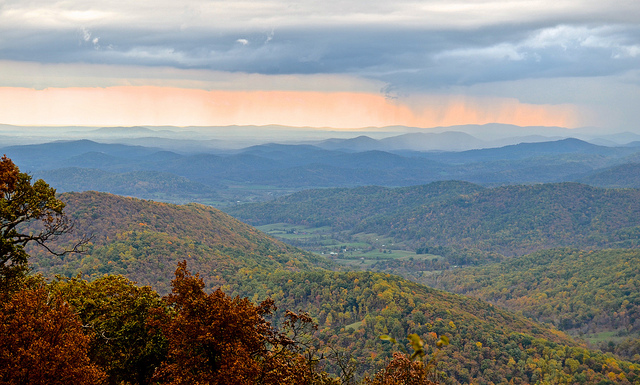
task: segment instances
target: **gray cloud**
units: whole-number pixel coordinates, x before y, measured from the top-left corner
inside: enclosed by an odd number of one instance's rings
[[[23,30],[1,31],[4,38],[0,42],[0,59],[60,63],[83,62],[87,63],[154,66],[168,66],[266,74],[348,73],[386,81],[396,87],[433,87],[534,77],[581,76],[604,76],[636,68],[640,63],[640,27],[635,25],[595,26],[562,24],[549,26],[504,26],[467,30],[438,30],[397,27],[374,27],[292,28],[264,31],[228,31],[195,30],[155,31],[143,29],[82,28],[75,30]]]
[[[618,75],[640,67],[640,1],[588,2],[576,0],[535,1],[408,1],[307,1],[291,2],[282,0],[205,2],[201,0],[144,2],[113,1],[105,2],[62,2],[39,0],[24,2],[13,0],[0,5],[0,60],[30,61],[45,63],[83,63],[167,67],[264,74],[348,74],[385,82],[396,92],[428,91],[452,87],[529,79],[582,78]]]

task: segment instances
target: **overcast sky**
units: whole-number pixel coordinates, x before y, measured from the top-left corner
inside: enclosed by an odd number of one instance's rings
[[[192,0],[182,1],[0,0],[0,103],[0,124],[173,124],[178,125],[269,124],[351,127],[394,124],[422,126],[497,122],[530,125],[599,126],[606,130],[636,128],[640,117],[640,1],[569,0],[379,1],[292,1]]]

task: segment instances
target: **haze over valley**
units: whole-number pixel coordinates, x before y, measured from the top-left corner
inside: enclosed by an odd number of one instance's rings
[[[512,184],[552,183],[574,181],[601,187],[639,187],[635,168],[640,159],[640,135],[632,132],[598,135],[594,130],[487,125],[425,129],[398,127],[344,131],[282,127],[156,128],[132,127],[90,129],[84,128],[56,128],[57,141],[45,136],[55,129],[4,127],[5,144],[29,139],[33,144],[3,145],[2,150],[24,170],[45,179],[60,192],[94,190],[147,199],[183,203],[194,201],[221,207],[249,201],[262,201],[307,188],[348,187],[375,185],[392,187],[416,185],[445,180],[462,180],[490,187]]]

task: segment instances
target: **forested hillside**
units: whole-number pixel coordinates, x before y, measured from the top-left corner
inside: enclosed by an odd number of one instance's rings
[[[501,263],[484,266],[449,270],[433,277],[434,286],[453,292],[465,294],[486,300],[514,311],[520,311],[526,316],[554,324],[565,330],[577,329],[586,332],[597,329],[614,330],[622,327],[631,332],[640,332],[640,250],[615,250],[583,251],[572,249],[552,249],[510,259]]]
[[[439,354],[439,369],[445,371],[449,383],[500,383],[512,381],[516,383],[533,383],[547,381],[551,383],[597,383],[604,380],[622,383],[639,381],[640,368],[605,354],[582,347],[562,333],[484,302],[429,288],[392,275],[377,273],[343,273],[318,271],[311,272],[263,274],[248,271],[233,295],[249,296],[254,302],[269,297],[274,298],[280,309],[288,309],[309,311],[319,324],[316,339],[356,358],[360,372],[372,372],[390,357],[392,345],[377,338],[384,333],[401,339],[410,333],[418,333],[426,342],[430,352],[435,346],[436,336],[446,335],[452,343]],[[328,370],[338,370],[329,363]]]
[[[580,182],[589,184],[595,186],[619,188],[640,188],[640,163],[628,163],[601,170],[599,170],[579,180]]]
[[[113,193],[114,194],[168,202],[184,203],[195,202],[207,203],[216,201],[220,199],[219,195],[213,187],[192,181],[186,178],[165,172],[153,171],[135,171],[123,173],[116,173],[95,169],[71,167],[60,169],[37,172],[33,177],[45,179],[51,185],[55,185],[57,192],[83,191],[87,190]]]
[[[167,293],[176,263],[186,259],[193,269],[201,273],[212,287],[223,285],[241,269],[259,267],[273,272],[277,269],[296,270],[329,265],[325,259],[279,242],[215,209],[198,204],[176,205],[123,197],[105,193],[86,192],[62,194],[61,198],[67,205],[64,212],[76,222],[74,232],[57,238],[51,247],[68,245],[80,236],[86,234],[92,237],[85,253],[67,255],[63,257],[52,256],[40,247],[34,247],[29,250],[32,255],[31,263],[34,271],[71,276],[81,273],[86,277],[93,278],[108,274],[121,274],[142,284],[149,284],[162,293]]]
[[[560,329],[583,335],[596,335],[606,332],[620,341],[627,337],[637,337],[640,333],[640,250],[618,250],[584,251],[572,249],[557,249],[543,251],[485,266],[450,270],[431,277],[431,284],[445,290],[479,298],[540,321],[554,324]],[[640,362],[640,349],[626,342],[618,348],[618,352]]]
[[[423,186],[390,189],[382,188],[327,189],[307,191],[276,199],[272,202],[245,205],[228,209],[229,213],[251,224],[279,223],[310,224],[317,226],[330,226],[347,234],[370,233],[386,236],[415,248],[446,246],[459,249],[469,248],[511,256],[553,247],[572,246],[584,248],[637,247],[640,240],[640,189],[603,189],[575,183],[508,186],[489,189],[463,182],[439,182]]]
[[[166,202],[186,203],[193,202],[214,202],[220,199],[219,195],[213,187],[192,181],[186,178],[160,171],[134,171],[122,173],[115,173],[96,169],[72,167],[37,172],[34,177],[43,179],[56,186],[56,191],[60,193],[71,191],[82,191],[86,190],[108,192],[119,195],[130,196],[145,199],[151,199]]]
[[[324,189],[306,190],[262,204],[249,204],[227,209],[226,211],[252,225],[259,225],[281,222],[317,226],[331,226],[338,230],[350,230],[368,218],[383,216],[393,216],[421,206],[455,199],[462,195],[470,195],[483,191],[484,187],[466,182],[447,181],[445,182],[436,182],[426,185],[397,188],[370,186],[351,188]]]

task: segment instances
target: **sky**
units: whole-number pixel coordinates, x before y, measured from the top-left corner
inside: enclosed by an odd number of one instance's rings
[[[430,127],[469,124],[504,123],[525,126],[600,127],[604,132],[637,129],[640,111],[640,0],[565,0],[396,0],[392,1],[188,0],[180,1],[0,0],[0,124],[118,126],[149,125],[201,126],[281,124],[295,126],[349,128],[395,125]]]

